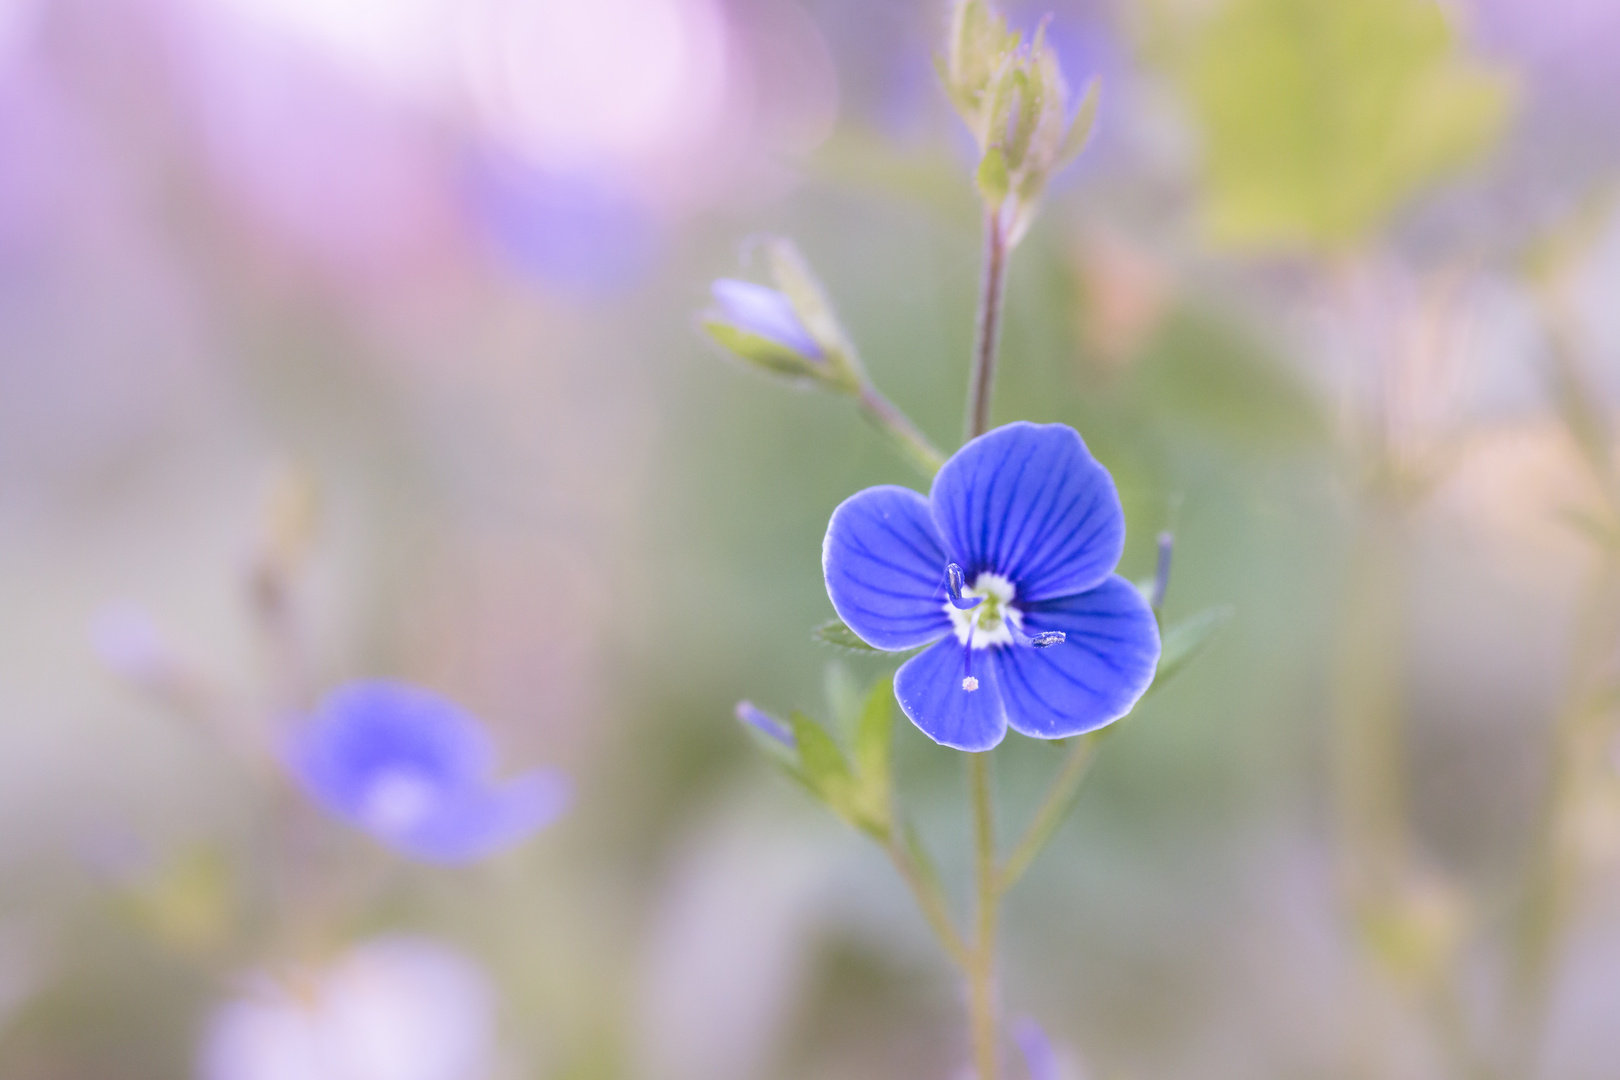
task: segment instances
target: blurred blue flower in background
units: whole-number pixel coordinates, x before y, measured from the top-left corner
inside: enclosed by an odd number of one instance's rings
[[[1011,1033],[1021,1052],[1029,1080],[1064,1080],[1064,1075],[1056,1051],[1039,1023],[1027,1016],[1015,1020],[1011,1026]]]
[[[606,179],[581,173],[565,174],[536,168],[511,155],[483,153],[470,160],[465,187],[472,212],[500,252],[517,268],[563,291],[603,295],[634,287],[655,267],[662,246],[657,222],[649,209]]]
[[[824,355],[823,350],[805,326],[787,296],[778,290],[753,283],[734,279],[717,279],[712,286],[712,293],[719,307],[719,315],[737,328],[781,345],[803,356],[818,360]]]
[[[470,861],[517,843],[562,814],[571,800],[571,782],[561,773],[538,769],[501,783],[493,780],[494,752],[485,727],[458,706],[420,688],[387,680],[350,683],[331,692],[293,739],[287,753],[288,767],[309,795],[326,810],[368,832],[405,855],[430,862],[451,863]]]
[[[1125,520],[1113,480],[1070,427],[1018,422],[976,438],[951,457],[936,476],[930,497],[896,485],[870,488],[846,500],[833,513],[824,542],[823,561],[827,591],[837,613],[859,637],[877,649],[896,651],[933,645],[897,670],[894,689],[903,710],[924,733],[940,744],[968,751],[985,751],[1000,743],[1008,726],[1035,738],[1064,738],[1099,728],[1127,714],[1152,681],[1161,648],[1154,614],[1135,586],[1112,572],[1123,552]]]

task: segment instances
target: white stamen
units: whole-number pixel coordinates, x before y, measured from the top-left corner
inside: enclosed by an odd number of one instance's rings
[[[979,682],[977,678],[971,675],[965,677],[962,681],[962,687],[964,691],[971,692],[976,691],[979,686]]]
[[[987,571],[979,574],[971,587],[961,590],[966,598],[983,598],[986,602],[969,609],[957,609],[948,598],[941,606],[951,621],[958,641],[975,649],[1014,644],[1017,639],[1014,631],[1022,632],[1023,614],[1013,603],[1016,591],[1012,582],[1002,575]]]

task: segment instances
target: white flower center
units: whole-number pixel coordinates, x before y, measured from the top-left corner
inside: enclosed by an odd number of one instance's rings
[[[361,809],[361,817],[369,827],[383,834],[398,834],[409,830],[430,815],[439,797],[438,787],[429,777],[414,769],[396,768],[384,771],[374,779],[367,789]]]
[[[976,649],[1015,643],[1014,630],[1022,631],[1023,613],[1011,604],[1016,591],[1012,582],[1002,575],[987,571],[979,574],[971,586],[962,589],[964,598],[983,598],[983,602],[968,610],[959,609],[946,599],[944,609],[951,619],[957,640]]]

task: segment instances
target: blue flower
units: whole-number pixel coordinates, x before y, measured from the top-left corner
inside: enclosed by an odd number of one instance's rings
[[[928,499],[907,488],[880,485],[852,496],[833,512],[822,550],[827,591],[837,613],[860,638],[875,648],[896,651],[931,646],[898,668],[895,694],[908,717],[935,742],[966,751],[988,751],[1001,741],[1008,726],[1031,737],[1055,740],[1097,729],[1127,714],[1153,680],[1161,647],[1155,617],[1133,584],[1112,573],[1123,551],[1125,521],[1114,483],[1072,427],[1019,422],[997,429],[964,445],[938,472]]]
[[[797,354],[812,359],[822,359],[824,351],[805,326],[788,297],[780,291],[749,282],[732,279],[719,279],[712,283],[711,291],[719,308],[718,315],[736,328],[780,345]]]
[[[1023,1056],[1029,1080],[1062,1080],[1063,1073],[1055,1050],[1039,1023],[1029,1017],[1020,1017],[1012,1025],[1012,1035]]]
[[[464,189],[469,206],[498,249],[516,268],[538,278],[559,291],[595,299],[621,294],[640,283],[657,265],[664,243],[654,215],[608,178],[587,173],[560,173],[538,170],[510,156],[488,151],[469,158]]]
[[[408,856],[430,862],[453,863],[473,860],[517,843],[559,816],[572,800],[568,777],[552,771],[532,771],[503,782],[494,781],[494,749],[484,726],[458,706],[423,689],[389,680],[350,683],[331,692],[292,738],[285,757],[290,771],[317,804]]]

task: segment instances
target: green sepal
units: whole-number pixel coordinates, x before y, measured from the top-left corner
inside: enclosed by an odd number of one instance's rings
[[[1089,142],[1093,133],[1100,106],[1100,78],[1094,77],[1088,81],[1073,120],[1067,132],[1057,160],[1057,167],[1060,168],[1076,159]]]
[[[992,208],[999,207],[1006,199],[1009,189],[1009,178],[1006,157],[1000,147],[991,147],[984,155],[977,171],[976,180],[979,191],[986,205]]]
[[[859,363],[825,290],[796,245],[785,237],[767,236],[759,239],[766,253],[767,270],[776,288],[786,296],[805,328],[826,353],[825,380],[830,386],[849,392],[858,391],[861,383]]]
[[[1157,690],[1178,674],[1211,643],[1234,615],[1234,609],[1228,604],[1207,609],[1179,622],[1162,633],[1161,654],[1156,674],[1148,692]]]
[[[1008,162],[1014,168],[1022,168],[1029,156],[1030,146],[1037,129],[1044,100],[1040,65],[1017,66],[1009,73],[1008,80],[1016,111],[1005,148]]]
[[[721,319],[706,316],[701,322],[702,327],[728,354],[776,378],[782,378],[798,384],[824,384],[828,382],[827,370],[823,364],[771,339],[749,332]]]
[[[983,146],[986,142],[985,97],[998,72],[1020,44],[1021,34],[1009,29],[1005,21],[986,0],[958,0],[952,11],[946,54],[938,63],[941,80],[953,104]]]

